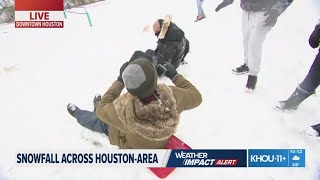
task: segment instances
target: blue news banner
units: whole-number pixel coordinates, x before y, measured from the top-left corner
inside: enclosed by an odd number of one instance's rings
[[[22,165],[53,164],[57,165],[61,164],[76,165],[76,164],[89,165],[118,166],[163,167],[243,167],[305,167],[305,149],[242,149],[234,150],[228,149],[220,150],[204,149],[182,150],[144,150],[118,150],[99,152],[73,153],[75,152],[36,153],[18,153],[16,157],[16,163]]]
[[[303,149],[249,149],[248,152],[248,167],[305,167],[305,150]]]

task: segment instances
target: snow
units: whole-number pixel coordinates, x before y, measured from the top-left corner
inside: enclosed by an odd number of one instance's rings
[[[174,22],[184,30],[191,46],[191,52],[187,57],[188,64],[179,68],[178,72],[182,74],[198,87],[203,97],[203,102],[200,107],[182,114],[177,136],[195,149],[254,148],[306,148],[306,168],[222,168],[218,169],[204,168],[178,169],[166,179],[212,179],[227,180],[236,179],[283,180],[287,179],[296,180],[316,180],[320,164],[320,145],[319,140],[306,137],[301,132],[310,125],[320,122],[320,112],[316,110],[320,103],[319,95],[314,95],[301,105],[298,111],[291,113],[285,113],[274,110],[273,105],[278,101],[289,97],[297,85],[303,80],[318,51],[310,48],[307,41],[317,21],[317,12],[312,1],[295,1],[281,17],[275,28],[269,33],[264,46],[261,72],[258,77],[257,90],[251,93],[245,91],[246,76],[237,76],[231,73],[231,69],[243,63],[243,56],[241,26],[241,11],[238,1],[217,13],[213,12],[219,1],[205,1],[203,5],[207,18],[197,23],[192,22],[196,19],[196,1],[174,0],[137,0],[133,1],[117,0],[108,0],[87,7],[94,27],[90,28],[85,15],[67,13],[64,29],[14,29],[12,25],[0,26],[0,106],[1,112],[0,141],[1,145],[0,164],[0,179],[157,179],[145,168],[115,168],[79,167],[75,168],[54,166],[34,167],[23,167],[15,165],[15,156],[17,152],[32,151],[46,152],[51,151],[85,151],[117,148],[108,144],[108,140],[104,137],[84,129],[68,114],[66,107],[68,103],[73,103],[83,109],[92,109],[92,101],[95,94],[99,93],[103,94],[115,79],[122,64],[127,61],[135,50],[153,49],[156,45],[156,37],[151,33],[142,32],[144,26],[172,13]],[[91,145],[93,140],[100,142],[104,146],[98,147]],[[77,12],[84,12],[83,9],[71,9]],[[161,79],[162,82],[170,83],[169,79]],[[8,72],[2,69],[13,67]]]

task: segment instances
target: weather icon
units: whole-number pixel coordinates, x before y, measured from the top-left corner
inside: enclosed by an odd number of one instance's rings
[[[296,154],[292,159],[292,160],[297,161],[301,160],[300,159],[300,156],[299,158]]]

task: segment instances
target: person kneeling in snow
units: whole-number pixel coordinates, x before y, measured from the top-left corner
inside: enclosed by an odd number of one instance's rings
[[[175,86],[169,86],[162,84],[157,84],[158,77],[154,65],[148,60],[144,58],[139,58],[129,63],[127,62],[120,68],[120,74],[118,78],[103,96],[98,103],[99,97],[95,98],[96,105],[95,109],[96,113],[82,110],[70,103],[67,108],[69,113],[83,126],[94,131],[105,133],[109,138],[110,143],[124,149],[155,149],[164,148],[168,142],[169,138],[175,133],[179,120],[179,115],[182,111],[191,109],[200,105],[202,101],[201,93],[187,80],[182,75],[178,74],[174,66],[170,63],[164,64],[167,70],[165,75],[171,79]],[[120,95],[125,86],[128,91],[126,94]]]
[[[157,46],[155,50],[150,50],[152,49],[147,50],[146,53],[154,58],[157,63],[163,65],[169,62],[170,63],[177,69],[179,67],[180,63],[185,63],[184,59],[189,51],[189,42],[186,38],[184,33],[175,23],[171,22],[165,35],[163,39],[159,39],[159,35],[163,27],[162,25],[163,25],[164,20],[162,19],[158,19],[153,25],[153,30],[158,39],[157,44]]]

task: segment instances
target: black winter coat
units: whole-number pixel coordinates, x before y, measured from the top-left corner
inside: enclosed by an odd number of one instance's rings
[[[155,49],[156,59],[157,63],[162,65],[168,62],[169,62],[177,68],[184,59],[185,55],[188,53],[189,49],[189,43],[187,39],[185,37],[184,33],[176,24],[171,22],[167,32],[164,38],[165,39],[158,40],[158,44],[156,50]],[[158,34],[155,35],[158,36]]]
[[[274,9],[278,10],[280,14],[285,11],[288,6],[294,1],[292,0],[241,0],[241,8],[246,11],[267,11],[273,9]],[[229,3],[233,3],[234,0],[224,0],[227,1]]]
[[[317,24],[314,30],[310,36],[309,41],[309,43],[312,48],[316,48],[319,47],[320,39],[320,21],[319,24]]]

